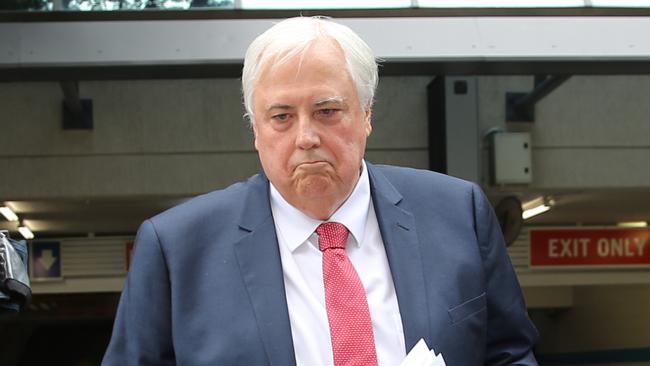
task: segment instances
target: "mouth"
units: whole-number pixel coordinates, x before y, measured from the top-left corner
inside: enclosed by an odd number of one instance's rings
[[[329,165],[330,164],[326,161],[322,160],[319,160],[315,161],[307,161],[299,163],[296,167],[296,169],[307,169],[309,170],[314,169],[321,169],[324,167]]]

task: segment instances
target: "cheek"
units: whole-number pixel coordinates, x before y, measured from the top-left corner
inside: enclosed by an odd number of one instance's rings
[[[276,170],[284,170],[288,160],[290,159],[291,151],[288,144],[282,138],[268,138],[256,140],[256,146],[261,157],[267,166],[271,166]]]
[[[354,153],[363,155],[366,145],[367,137],[365,128],[363,129],[357,129],[349,132],[349,138],[346,142],[348,145],[347,151],[350,153]]]
[[[342,168],[346,170],[354,171],[357,164],[359,164],[364,155],[365,147],[365,139],[357,137],[338,141],[336,149],[333,153],[338,163],[340,169]]]

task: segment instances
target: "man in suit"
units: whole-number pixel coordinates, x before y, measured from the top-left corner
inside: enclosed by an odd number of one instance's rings
[[[420,339],[443,356],[448,366],[495,365],[537,365],[531,349],[538,335],[530,320],[497,223],[488,201],[476,185],[429,171],[374,165],[363,160],[367,136],[371,134],[371,107],[377,80],[377,67],[371,49],[349,28],[321,18],[292,18],[277,24],[253,41],[246,54],[242,79],[245,106],[252,126],[263,172],[241,183],[196,198],[144,222],[138,233],[132,266],[123,291],[112,336],[103,365],[397,365]]]

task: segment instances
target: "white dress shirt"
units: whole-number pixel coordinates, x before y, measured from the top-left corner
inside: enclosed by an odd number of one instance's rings
[[[295,354],[298,366],[324,366],[333,365],[333,356],[325,300],[322,267],[322,254],[318,247],[318,237],[314,230],[324,221],[314,220],[286,202],[276,188],[270,184],[271,207],[277,235],[283,270],[285,289]],[[343,223],[350,232],[346,246],[347,254],[359,275],[367,296],[375,340],[379,365],[392,366],[398,365],[406,355],[403,330],[393,281],[371,198],[367,168],[363,162],[362,174],[350,197],[328,220]]]

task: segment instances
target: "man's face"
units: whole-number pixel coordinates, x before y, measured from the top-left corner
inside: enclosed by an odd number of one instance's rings
[[[265,65],[257,82],[253,98],[255,143],[264,171],[270,180],[288,202],[308,215],[317,219],[327,219],[348,197],[358,180],[367,137],[371,133],[370,112],[369,106],[360,106],[356,88],[348,72],[342,50],[335,42],[323,38],[314,42],[304,55],[295,57],[280,65],[271,66]]]

